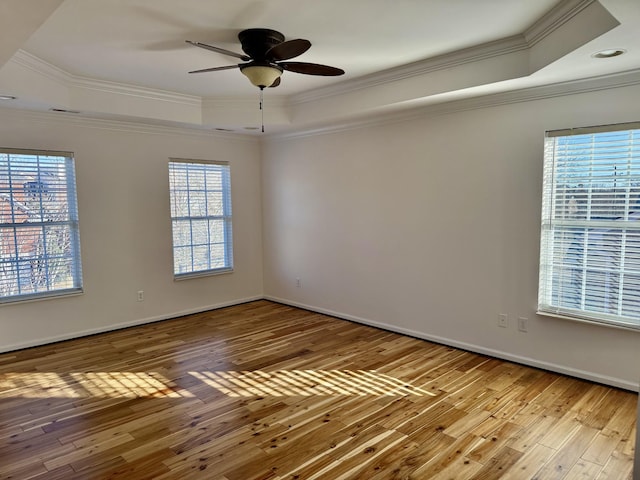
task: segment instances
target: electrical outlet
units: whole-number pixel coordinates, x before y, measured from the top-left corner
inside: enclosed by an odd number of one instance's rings
[[[524,317],[519,317],[518,320],[518,330],[521,332],[527,332],[527,325],[528,319]]]
[[[137,301],[140,302],[144,301],[144,292],[145,291],[141,290],[137,292]]]
[[[296,286],[297,288],[301,288],[301,282],[300,278],[296,278]]]
[[[506,314],[500,314],[498,318],[498,326],[503,328],[507,328],[508,326],[508,315]]]

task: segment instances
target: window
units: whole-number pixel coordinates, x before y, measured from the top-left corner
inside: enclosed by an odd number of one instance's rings
[[[81,292],[82,286],[78,218],[73,154],[64,152],[50,152],[27,150],[0,149],[0,301],[5,302]]]
[[[545,143],[541,243],[538,311],[547,313],[640,329],[640,123],[547,132]]]
[[[227,162],[212,162],[181,160],[172,159],[169,163],[170,197],[173,239],[174,276],[177,278],[233,271],[232,247],[232,227],[230,181],[230,168]]]

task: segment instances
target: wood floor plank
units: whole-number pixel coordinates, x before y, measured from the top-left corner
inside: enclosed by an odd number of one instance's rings
[[[620,452],[613,452],[603,469],[598,476],[596,480],[611,480],[615,479],[632,480],[633,471],[633,458],[619,453]]]
[[[31,480],[69,480],[74,478],[76,473],[70,465],[65,465],[53,470],[47,470],[37,475],[28,478]]]
[[[497,480],[502,478],[504,473],[510,469],[522,456],[522,453],[508,447],[503,447],[496,452],[488,461],[483,462],[483,467],[469,480]],[[474,453],[472,451],[470,456],[473,458]]]
[[[541,416],[537,421],[527,428],[514,435],[512,439],[508,442],[508,446],[514,449],[525,453],[536,445],[542,445],[540,442],[554,426],[557,420],[552,417],[547,417]]]
[[[636,394],[396,334],[269,301],[255,302],[49,345],[0,354],[0,478],[27,480],[133,479],[300,480],[384,480],[603,479],[630,480],[635,444]]]
[[[551,457],[549,461],[537,474],[540,478],[552,480],[560,480],[564,478],[582,456],[598,432],[596,429],[584,426],[580,426],[571,436],[566,439],[567,446],[563,448],[558,448],[554,456]]]
[[[361,432],[351,440],[338,445],[320,458],[324,459],[325,466],[319,469],[312,463],[307,462],[306,467],[292,472],[291,476],[310,480],[328,478],[337,479],[354,478],[353,475],[366,463],[373,461],[385,452],[403,442],[407,437],[399,433],[375,425]]]
[[[456,438],[456,440],[447,447],[438,452],[434,459],[430,462],[416,469],[413,475],[417,478],[437,478],[446,475],[450,478],[457,478],[455,472],[460,472],[460,474],[469,477],[476,473],[480,469],[481,464],[470,461],[467,455],[483,441],[474,435],[468,434],[464,434]],[[467,470],[464,465],[472,465],[473,469]]]
[[[588,462],[584,460],[578,460],[564,478],[564,480],[584,480],[593,479],[597,478],[598,474],[602,470],[602,466]]]
[[[511,423],[501,421],[498,428],[492,429],[485,432],[480,432],[476,430],[469,432],[484,439],[477,447],[470,451],[468,455],[470,459],[483,464],[495,463],[494,458],[503,454],[515,458],[521,455],[512,455],[512,449],[505,447],[509,441],[522,430],[522,427]],[[508,452],[504,451],[508,448]]]
[[[553,456],[555,452],[552,448],[539,444],[535,444],[532,448],[528,449],[526,453],[506,471],[501,479],[506,480],[538,479],[537,474],[547,463]]]

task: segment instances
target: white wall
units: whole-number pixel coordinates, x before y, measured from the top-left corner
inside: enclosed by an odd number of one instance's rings
[[[640,119],[640,85],[629,87],[557,97],[448,114],[424,116],[408,121],[322,134],[284,137],[267,142],[263,152],[263,215],[265,294],[270,298],[434,340],[631,389],[638,389],[638,356],[640,349],[640,332],[631,332],[536,315],[540,213],[544,130],[630,121]],[[518,332],[516,326],[518,316],[528,317],[528,333]],[[496,326],[499,313],[509,314],[508,329]]]
[[[84,295],[23,303],[0,305],[0,351],[8,350],[140,322],[169,317],[262,296],[260,154],[258,141],[202,132],[188,132],[175,129],[120,124],[112,122],[89,121],[61,116],[27,113],[5,109],[0,111],[0,146],[5,147],[70,151],[75,153],[84,284]],[[235,272],[228,274],[174,282],[172,272],[171,233],[168,190],[168,157],[222,160],[231,161]],[[144,302],[137,302],[137,290],[144,290]]]

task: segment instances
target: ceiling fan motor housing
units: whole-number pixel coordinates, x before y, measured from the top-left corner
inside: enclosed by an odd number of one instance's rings
[[[264,60],[267,51],[274,46],[285,41],[285,36],[281,33],[275,30],[260,28],[253,28],[241,31],[238,35],[240,41],[244,52],[255,60]]]

